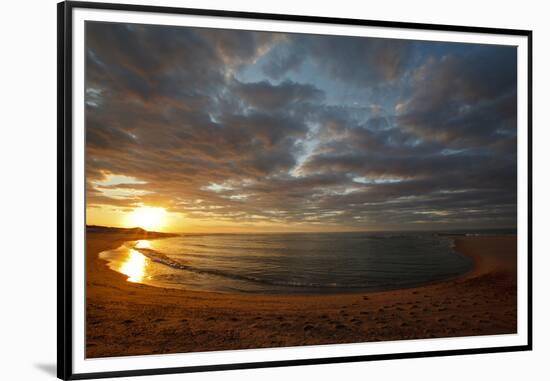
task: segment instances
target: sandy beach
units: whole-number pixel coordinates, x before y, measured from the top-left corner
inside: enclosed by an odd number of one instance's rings
[[[509,334],[516,332],[516,236],[502,236],[456,237],[455,250],[474,259],[474,266],[471,271],[457,278],[421,287],[363,294],[290,296],[229,294],[159,288],[128,282],[126,276],[109,269],[105,261],[98,257],[100,252],[118,247],[128,240],[163,238],[138,231],[119,232],[88,229],[86,240],[87,250],[87,298],[86,357],[91,358],[114,356],[193,352],[253,348],[413,339],[481,335]]]

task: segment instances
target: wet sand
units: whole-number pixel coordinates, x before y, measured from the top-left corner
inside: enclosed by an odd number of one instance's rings
[[[90,358],[131,355],[158,354],[254,348],[430,338],[504,334],[515,333],[517,325],[516,260],[516,236],[459,237],[454,241],[457,251],[474,259],[474,266],[471,271],[457,278],[421,287],[363,294],[290,296],[228,294],[158,288],[129,282],[126,276],[109,269],[105,261],[98,257],[99,252],[119,247],[126,241],[157,237],[140,231],[126,232],[91,230],[87,232],[87,267],[86,356]]]

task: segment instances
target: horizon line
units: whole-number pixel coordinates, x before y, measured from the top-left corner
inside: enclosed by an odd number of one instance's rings
[[[325,233],[329,234],[342,233],[379,233],[420,232],[442,233],[449,232],[457,232],[461,231],[466,232],[478,232],[500,230],[513,230],[517,232],[517,227],[505,227],[483,228],[462,228],[440,229],[427,229],[417,230],[413,229],[387,230],[346,230],[324,231],[224,231],[216,231],[212,232],[200,231],[195,232],[185,231],[178,232],[174,231],[167,232],[167,231],[148,230],[139,226],[131,227],[103,226],[105,225],[90,225],[86,224],[85,228],[100,228],[111,229],[132,230],[139,229],[149,233],[178,234],[320,234]]]

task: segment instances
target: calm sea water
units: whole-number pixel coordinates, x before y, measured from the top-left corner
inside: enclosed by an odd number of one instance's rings
[[[129,242],[118,249],[101,253],[101,257],[108,260],[110,268],[128,275],[130,281],[164,287],[226,292],[253,293],[318,294],[382,290],[415,286],[459,275],[469,270],[472,264],[470,259],[453,251],[452,238],[431,233],[310,233],[306,234],[188,234],[173,238]]]

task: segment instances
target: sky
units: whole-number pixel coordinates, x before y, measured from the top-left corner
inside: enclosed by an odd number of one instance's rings
[[[88,224],[129,227],[139,226],[156,230],[186,232],[357,231],[396,230],[433,230],[507,228],[516,226],[517,194],[517,78],[516,47],[505,46],[322,35],[294,34],[131,24],[86,22],[86,188]]]

